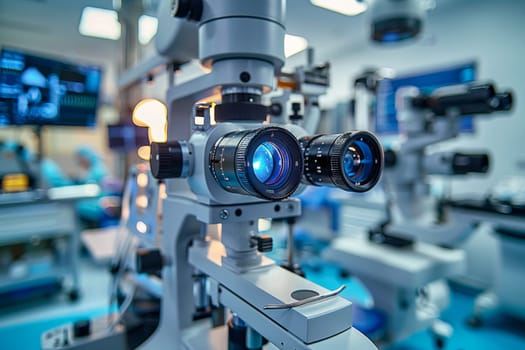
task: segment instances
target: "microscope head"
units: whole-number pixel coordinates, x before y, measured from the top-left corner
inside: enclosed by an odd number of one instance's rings
[[[285,2],[278,0],[251,1],[239,0],[186,0],[173,2],[172,13],[177,17],[198,23],[199,61],[211,72],[186,84],[183,88],[175,85],[168,94],[168,138],[171,142],[152,145],[151,166],[154,177],[169,179],[187,178],[187,187],[200,203],[216,204],[250,203],[260,201],[279,201],[289,197],[301,190],[301,183],[313,185],[334,186],[345,190],[363,192],[373,187],[379,179],[382,171],[383,155],[381,145],[373,135],[367,132],[309,136],[306,131],[297,125],[267,125],[269,108],[261,103],[262,95],[275,88],[277,76],[284,62]],[[191,134],[187,137],[180,131],[191,117]],[[182,191],[169,185],[179,180],[168,180],[168,194],[176,195]],[[321,68],[322,79],[328,79],[328,72]],[[193,104],[192,116],[184,109]]]
[[[157,178],[187,178],[192,192],[197,195],[199,201],[209,203],[244,203],[265,200],[278,201],[299,193],[304,188],[300,184],[337,187],[347,191],[362,192],[369,190],[380,180],[383,164],[383,151],[380,143],[370,132],[360,131],[330,135],[309,135],[297,125],[276,126],[267,124],[243,122],[225,122],[214,125],[207,124],[210,118],[206,117],[203,125],[196,126],[189,141],[174,141],[166,143],[152,143],[150,162],[153,175]]]

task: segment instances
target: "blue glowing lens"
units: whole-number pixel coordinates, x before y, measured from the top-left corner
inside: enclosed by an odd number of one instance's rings
[[[359,183],[365,181],[372,174],[373,168],[373,155],[369,145],[361,141],[356,141],[348,147],[343,155],[343,167],[345,175],[354,182]]]
[[[282,174],[283,162],[283,157],[276,145],[270,142],[262,142],[254,151],[252,164],[254,173],[258,181],[267,184],[272,184],[278,181]]]

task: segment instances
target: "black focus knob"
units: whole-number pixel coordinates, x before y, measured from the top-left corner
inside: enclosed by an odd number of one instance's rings
[[[156,179],[163,179],[185,177],[185,173],[187,170],[187,165],[184,161],[184,150],[185,144],[178,141],[170,141],[172,142],[161,143],[151,142],[150,166],[152,174]]]
[[[252,242],[257,246],[257,250],[260,252],[271,252],[273,248],[273,238],[269,235],[262,235],[260,236],[253,236],[252,238]]]
[[[164,264],[164,261],[161,253],[159,249],[138,249],[136,256],[136,268],[137,272],[142,273],[147,273],[151,274],[159,272],[162,268]]]
[[[90,335],[91,331],[91,323],[89,319],[84,319],[86,320],[81,320],[74,322],[73,327],[73,336],[76,338],[85,337]]]

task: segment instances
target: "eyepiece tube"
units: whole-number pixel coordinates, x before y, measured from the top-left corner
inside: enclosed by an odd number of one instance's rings
[[[413,102],[414,106],[420,108],[427,108],[437,115],[445,115],[449,110],[454,109],[461,115],[472,114],[479,114],[490,113],[496,110],[494,105],[499,103],[493,83],[473,83],[471,84],[455,85],[440,88],[434,91],[430,96],[417,98]]]
[[[383,150],[381,145],[374,135],[366,131],[356,131],[342,134],[318,135],[304,137],[299,140],[303,151],[304,159],[303,183],[320,186],[334,186],[347,191],[362,192],[368,191],[379,181],[383,167]]]
[[[471,154],[455,152],[441,152],[426,156],[424,162],[425,171],[429,174],[438,175],[463,175],[473,173],[485,173],[489,170],[490,162],[489,154],[483,153],[473,153]]]

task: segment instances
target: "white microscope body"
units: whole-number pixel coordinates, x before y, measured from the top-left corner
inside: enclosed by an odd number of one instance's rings
[[[350,301],[337,296],[338,290],[331,292],[280,267],[260,253],[272,246],[267,237],[259,237],[257,221],[261,218],[282,218],[300,215],[300,201],[286,198],[298,188],[284,183],[297,175],[302,176],[302,153],[295,155],[295,144],[286,138],[305,136],[298,127],[283,128],[268,126],[265,122],[267,113],[259,103],[261,95],[275,87],[274,77],[284,62],[284,1],[274,0],[250,2],[240,0],[228,1],[205,0],[200,1],[178,2],[177,15],[195,20],[199,26],[199,60],[211,70],[203,76],[170,88],[167,95],[168,113],[168,140],[190,140],[172,143],[153,155],[152,171],[165,178],[167,197],[163,203],[163,225],[162,252],[165,263],[162,270],[163,287],[160,324],[154,334],[141,345],[140,349],[225,349],[231,346],[241,349],[261,349],[264,339],[269,341],[268,347],[286,349],[376,349],[372,342],[352,327],[352,310]],[[246,160],[261,148],[249,144],[264,145],[280,160],[271,167],[290,166],[284,175],[265,175],[264,170],[246,172]],[[195,309],[211,304],[217,319],[213,325],[209,319],[194,321]],[[226,307],[233,317],[226,326],[221,320]],[[241,328],[244,340],[233,339]],[[265,183],[270,184],[268,190],[260,187]],[[257,170],[259,166],[254,159],[253,167]]]

